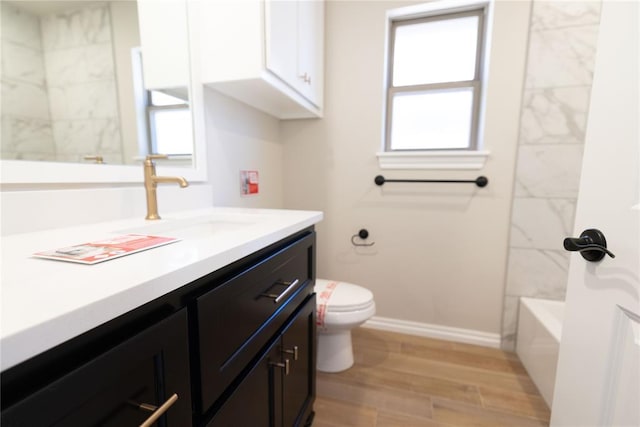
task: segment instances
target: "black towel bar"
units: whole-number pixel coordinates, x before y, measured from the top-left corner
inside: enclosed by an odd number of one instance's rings
[[[480,187],[485,187],[488,183],[488,179],[484,176],[480,176],[473,180],[420,180],[398,179],[386,179],[383,175],[379,175],[375,177],[374,181],[376,185],[381,186],[387,182],[404,183],[473,183]]]

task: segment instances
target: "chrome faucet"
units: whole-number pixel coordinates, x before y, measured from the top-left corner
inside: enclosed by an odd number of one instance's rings
[[[156,176],[156,172],[154,159],[165,159],[169,156],[161,154],[156,154],[154,155],[148,155],[144,162],[144,183],[146,194],[147,214],[145,219],[150,220],[157,220],[161,218],[158,213],[157,198],[157,193],[156,191],[158,183],[178,183],[183,188],[189,185],[187,181],[182,177],[168,177]]]

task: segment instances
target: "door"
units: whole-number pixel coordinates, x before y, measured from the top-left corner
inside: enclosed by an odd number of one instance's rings
[[[620,2],[605,0],[603,4],[596,62],[575,226],[578,235],[585,229],[595,228],[602,231],[615,258],[606,257],[599,262],[588,262],[575,252],[571,259],[566,304],[566,314],[561,343],[551,420],[552,426],[640,426],[640,254],[639,123],[639,84],[638,2]]]

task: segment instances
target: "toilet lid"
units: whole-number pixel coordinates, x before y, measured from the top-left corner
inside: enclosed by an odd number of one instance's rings
[[[315,290],[317,297],[317,305],[325,305],[328,312],[340,312],[355,311],[365,309],[373,303],[373,295],[371,291],[360,286],[344,282],[333,281],[321,279],[316,279]]]

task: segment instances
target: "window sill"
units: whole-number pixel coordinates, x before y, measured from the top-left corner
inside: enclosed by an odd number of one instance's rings
[[[489,155],[489,151],[432,151],[424,152],[413,151],[409,152],[380,152],[376,154],[378,158],[379,168],[384,169],[422,169],[427,170],[431,169],[446,170],[478,170],[483,168]]]

